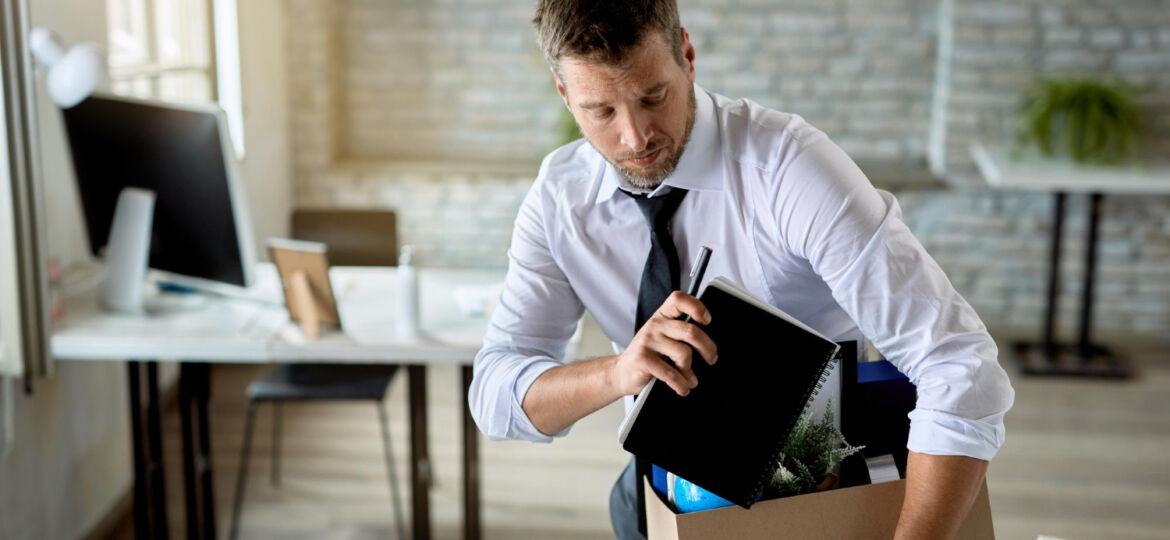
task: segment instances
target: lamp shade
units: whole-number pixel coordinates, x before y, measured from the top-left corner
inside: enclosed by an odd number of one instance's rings
[[[70,108],[78,104],[92,93],[106,76],[106,66],[104,56],[96,45],[87,43],[69,47],[49,30],[45,28],[36,28],[30,33],[29,44],[31,52],[48,70],[46,81],[49,94],[53,101],[61,108]]]

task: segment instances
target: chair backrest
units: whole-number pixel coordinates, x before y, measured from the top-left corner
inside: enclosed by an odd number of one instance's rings
[[[327,244],[329,264],[340,266],[396,266],[398,259],[398,245],[395,213],[391,211],[375,210],[322,210],[298,209],[293,211],[291,231],[294,239],[321,242]]]

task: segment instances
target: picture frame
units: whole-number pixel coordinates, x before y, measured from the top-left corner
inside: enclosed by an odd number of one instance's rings
[[[306,338],[317,339],[321,325],[340,329],[341,323],[336,301],[329,277],[329,264],[327,254],[327,247],[325,243],[277,238],[270,238],[266,245],[279,275],[290,319],[299,323]]]

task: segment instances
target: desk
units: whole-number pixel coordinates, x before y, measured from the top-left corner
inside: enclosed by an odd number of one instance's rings
[[[75,361],[104,361],[127,358],[135,469],[135,525],[138,538],[167,538],[157,377],[157,361],[182,361],[180,380],[180,409],[183,419],[184,468],[188,538],[214,538],[216,534],[207,411],[209,363],[312,362],[407,363],[410,409],[412,520],[414,538],[430,538],[429,492],[430,469],[426,437],[426,364],[461,363],[464,396],[472,378],[471,362],[481,345],[488,319],[462,314],[451,291],[458,285],[487,286],[502,282],[503,271],[421,269],[419,273],[421,339],[407,341],[395,339],[393,321],[395,268],[335,268],[330,271],[345,332],[326,333],[317,341],[306,341],[296,325],[289,321],[284,306],[222,297],[199,297],[199,305],[147,317],[108,314],[98,310],[95,290],[79,291],[67,300],[65,319],[56,325],[50,342],[55,359]],[[463,409],[464,465],[464,537],[480,538],[477,431],[465,401]],[[269,265],[259,265],[259,283],[275,283],[275,270]],[[146,409],[142,408],[144,368],[146,380]]]
[[[1122,167],[1080,166],[1054,160],[1010,161],[1002,154],[997,154],[976,143],[971,149],[971,154],[980,172],[991,187],[1006,190],[1050,192],[1054,197],[1054,220],[1051,238],[1047,290],[1047,302],[1042,337],[1039,342],[1025,341],[1016,342],[1013,346],[1026,374],[1123,378],[1132,375],[1116,353],[1106,347],[1093,343],[1091,337],[1099,219],[1101,203],[1106,194],[1135,195],[1170,195],[1170,169],[1161,166],[1139,171]],[[1086,244],[1085,274],[1083,280],[1078,338],[1075,344],[1058,343],[1055,338],[1055,316],[1059,287],[1059,272],[1065,203],[1068,193],[1083,193],[1089,196],[1089,211]]]

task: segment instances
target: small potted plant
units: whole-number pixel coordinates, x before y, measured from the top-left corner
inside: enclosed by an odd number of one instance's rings
[[[1035,146],[1045,156],[1065,155],[1078,164],[1116,165],[1127,162],[1137,149],[1141,128],[1141,116],[1130,89],[1123,85],[1088,79],[1043,79],[1035,82],[1027,92],[1020,113],[1018,139],[1021,147]]]
[[[789,437],[779,457],[779,462],[770,484],[765,487],[761,500],[822,491],[836,486],[838,466],[844,459],[862,450],[864,446],[857,447],[849,445],[835,425],[831,401],[820,421],[814,421],[811,413],[804,414],[797,423]]]

